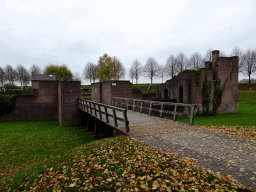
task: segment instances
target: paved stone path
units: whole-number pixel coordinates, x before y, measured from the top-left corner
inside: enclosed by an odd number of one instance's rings
[[[256,142],[239,138],[210,130],[208,130],[204,127],[196,126],[191,126],[187,124],[179,122],[174,122],[171,120],[163,119],[142,114],[130,111],[128,111],[128,119],[130,122],[130,131],[129,135],[136,139],[144,142],[150,146],[153,147],[161,148],[162,150],[176,152],[181,158],[186,156],[196,160],[195,162],[199,167],[209,169],[215,172],[220,172],[223,176],[231,175],[242,184],[256,191]],[[121,125],[119,129],[123,129]]]

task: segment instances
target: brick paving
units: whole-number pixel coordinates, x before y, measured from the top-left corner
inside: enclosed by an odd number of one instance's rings
[[[184,123],[169,121],[171,122],[161,123],[161,126],[155,125],[160,129],[153,131],[147,131],[135,130],[138,129],[146,129],[146,125],[142,128],[139,127],[131,128],[134,132],[130,135],[140,141],[142,141],[152,147],[162,148],[162,150],[174,152],[180,157],[187,157],[195,159],[195,164],[202,168],[210,169],[214,172],[220,172],[223,176],[231,175],[242,184],[256,191],[256,142],[238,138],[210,130],[202,129],[198,126],[190,126]],[[148,130],[152,130],[153,124],[150,127]],[[169,130],[166,132],[162,131],[164,130]],[[175,126],[170,124],[175,124]],[[144,134],[140,133],[144,132]]]
[[[206,128],[208,127],[192,126],[188,124],[156,117],[149,116],[145,114],[141,114],[136,112],[128,111],[128,116],[130,131],[129,135],[137,140],[145,142],[148,146],[159,148],[165,151],[170,151],[176,153],[180,157],[187,157],[195,159],[195,164],[202,168],[210,169],[214,172],[220,172],[223,176],[231,175],[235,179],[245,186],[250,188],[254,191],[256,191],[256,141],[243,139],[212,130]],[[125,132],[124,127],[120,126],[119,129]]]

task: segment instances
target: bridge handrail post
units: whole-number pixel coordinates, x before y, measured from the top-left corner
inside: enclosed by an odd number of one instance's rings
[[[193,125],[194,115],[195,109],[195,105],[193,105],[192,107],[191,105],[191,109],[190,120],[190,125]]]
[[[101,105],[98,105],[99,115],[99,116],[102,121],[102,114],[101,109]]]
[[[140,113],[142,113],[143,107],[143,105],[144,101],[142,100],[141,100]]]
[[[152,104],[154,104],[150,101],[149,116],[151,116]]]
[[[116,112],[114,108],[113,110],[113,115],[115,126],[116,127],[118,127],[116,115]]]
[[[123,113],[125,124],[126,129],[126,133],[129,133],[130,132],[129,127],[129,122],[127,116],[127,110],[124,110]]]
[[[177,104],[175,104],[174,114],[173,117],[173,121],[176,121],[176,116]]]
[[[129,110],[129,99],[127,99],[127,110]]]
[[[97,104],[93,103],[94,109],[95,117],[97,117],[96,105]]]
[[[104,106],[106,118],[106,122],[109,123],[108,112],[107,113],[107,108],[108,107]]]
[[[160,118],[162,118],[163,114],[163,107],[164,103],[161,103]]]
[[[90,114],[92,114],[92,106],[91,105],[92,103],[88,101],[90,109]]]
[[[121,99],[121,106],[120,106],[122,109],[122,104],[124,99]]]

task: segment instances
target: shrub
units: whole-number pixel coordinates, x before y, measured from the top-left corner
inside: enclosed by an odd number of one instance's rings
[[[177,76],[175,75],[171,78],[173,79]]]
[[[182,71],[181,72],[181,73],[190,72],[197,72],[197,70],[191,69],[186,69]]]
[[[10,113],[15,107],[16,103],[16,97],[11,97],[4,95],[0,94],[0,116],[1,116],[6,113]]]

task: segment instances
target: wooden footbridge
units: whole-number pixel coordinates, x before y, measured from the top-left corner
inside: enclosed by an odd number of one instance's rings
[[[95,139],[103,137],[107,137],[116,136],[121,134],[125,134],[132,135],[134,130],[142,126],[153,126],[160,123],[164,123],[170,121],[162,117],[167,114],[173,115],[173,121],[175,121],[178,116],[190,116],[190,123],[192,126],[197,105],[193,104],[174,103],[143,100],[126,98],[120,98],[114,97],[112,100],[112,105],[108,105],[87,100],[79,99],[78,100],[82,115],[82,125],[86,126],[88,131],[95,131]],[[191,108],[190,113],[186,112],[179,112],[178,107],[185,109]],[[151,115],[157,115],[161,117],[153,116]]]

